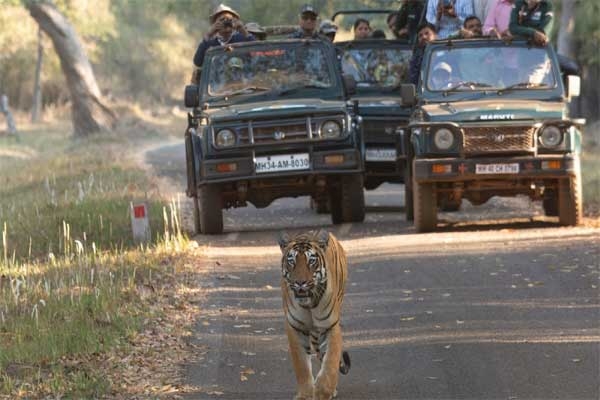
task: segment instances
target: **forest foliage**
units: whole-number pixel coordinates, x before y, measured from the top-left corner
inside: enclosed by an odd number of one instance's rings
[[[144,105],[155,103],[179,103],[183,87],[190,78],[193,55],[197,45],[208,26],[208,15],[220,0],[158,0],[154,1],[134,0],[54,0],[55,4],[72,22],[84,43],[103,93],[109,97],[134,101]],[[38,31],[35,21],[30,17],[22,2],[31,0],[0,0],[0,70],[0,92],[7,94],[13,106],[22,110],[30,110],[32,102],[35,66],[37,57]],[[600,64],[600,3],[592,0],[581,0],[577,3],[575,31],[579,62],[585,66],[598,68]],[[307,0],[288,0],[284,2],[268,0],[230,0],[224,2],[239,11],[244,21],[254,21],[264,25],[296,24],[298,20],[298,10]],[[42,77],[42,90],[45,105],[60,104],[68,101],[68,94],[58,59],[53,51],[51,41],[46,36],[43,41],[45,50]],[[329,17],[336,11],[341,9],[380,8],[397,9],[401,2],[397,0],[313,0],[313,4],[320,10],[322,18]],[[555,0],[559,11],[561,1]]]

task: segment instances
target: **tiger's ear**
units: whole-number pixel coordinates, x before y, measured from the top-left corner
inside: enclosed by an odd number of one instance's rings
[[[279,233],[278,242],[279,246],[283,253],[283,251],[287,246],[290,242],[290,237],[288,233],[283,231]]]
[[[329,239],[329,235],[330,235],[328,231],[321,229],[317,232],[317,243],[318,241],[320,247],[324,250],[326,250],[328,245]]]

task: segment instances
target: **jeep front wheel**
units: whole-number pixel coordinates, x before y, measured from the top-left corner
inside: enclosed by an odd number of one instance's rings
[[[363,187],[364,183],[362,174],[357,174],[353,175],[341,176],[339,188],[334,188],[330,195],[332,222],[336,224],[354,222],[362,222],[365,217],[365,203]]]
[[[431,183],[419,183],[413,180],[413,193],[414,215],[414,223],[417,233],[434,231],[437,225],[437,204],[435,186]]]
[[[582,216],[582,195],[581,174],[578,170],[575,176],[571,176],[567,179],[562,179],[559,181],[558,196],[558,215],[560,225],[567,226],[576,226],[581,224]]]
[[[195,195],[193,198],[192,196],[193,206],[193,212],[194,234],[198,234],[202,233],[201,230],[201,218],[199,202],[198,198]]]
[[[200,226],[202,234],[219,234],[223,232],[223,218],[220,189],[214,185],[204,185],[198,189],[198,197],[200,216]]]

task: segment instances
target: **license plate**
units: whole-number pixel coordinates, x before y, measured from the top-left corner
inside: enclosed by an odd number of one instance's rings
[[[476,174],[514,174],[519,173],[519,163],[512,163],[510,164],[476,164]]]
[[[310,168],[309,153],[301,153],[299,154],[277,155],[261,157],[256,157],[254,161],[256,173],[265,173],[281,171],[300,170],[305,170]]]
[[[384,162],[392,161],[396,161],[396,149],[367,148],[365,156],[366,156],[366,161],[386,161]]]

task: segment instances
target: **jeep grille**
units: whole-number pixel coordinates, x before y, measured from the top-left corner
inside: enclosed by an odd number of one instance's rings
[[[327,116],[305,117],[288,119],[244,121],[244,123],[232,126],[228,126],[229,129],[234,129],[238,137],[237,142],[240,147],[267,145],[296,142],[302,142],[320,140],[320,126],[326,121],[334,120],[341,124],[342,132],[342,138],[346,133],[346,129],[345,116],[339,115],[334,116]],[[223,127],[215,127],[215,132]]]
[[[535,136],[536,128],[531,126],[526,126],[522,127],[516,126],[504,126],[502,127],[469,127],[463,128],[463,149],[465,154],[469,155],[485,153],[531,153],[535,152]]]

